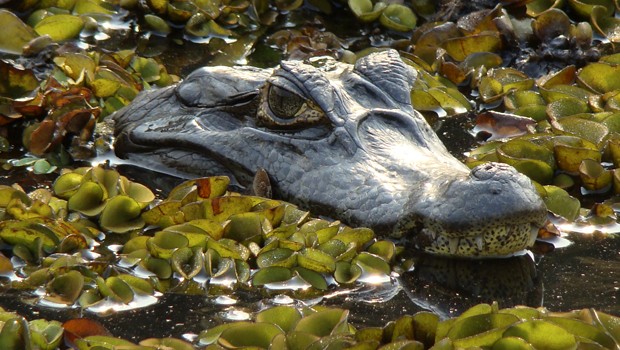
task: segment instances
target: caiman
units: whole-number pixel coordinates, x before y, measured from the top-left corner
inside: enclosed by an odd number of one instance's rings
[[[196,175],[227,175],[236,186],[249,186],[259,169],[267,170],[275,197],[294,203],[314,213],[340,220],[350,225],[362,225],[398,237],[407,236],[419,248],[430,253],[450,256],[471,257],[505,256],[524,249],[535,242],[537,230],[546,220],[546,208],[531,181],[508,165],[490,162],[470,169],[450,154],[421,114],[413,108],[409,94],[417,77],[417,71],[403,62],[396,51],[388,50],[365,56],[352,65],[325,58],[302,61],[283,61],[275,70],[250,67],[204,67],[193,72],[177,85],[141,93],[131,104],[115,115],[116,154],[155,169],[173,169],[177,173]]]

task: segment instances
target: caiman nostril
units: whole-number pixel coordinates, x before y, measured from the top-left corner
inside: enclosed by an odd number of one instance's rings
[[[482,164],[472,169],[470,173],[471,177],[478,180],[484,181],[489,180],[495,178],[514,176],[516,174],[516,170],[512,167],[508,165],[503,163],[490,162],[488,163]]]

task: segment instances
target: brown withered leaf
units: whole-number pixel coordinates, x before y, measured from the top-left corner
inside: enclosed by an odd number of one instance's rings
[[[39,91],[34,97],[19,99],[13,101],[12,106],[14,110],[22,115],[30,117],[38,117],[44,115],[46,111],[44,94]]]
[[[311,26],[306,26],[298,30],[290,30],[292,29],[281,30],[275,33],[268,38],[269,42],[274,44],[287,53],[289,59],[304,59],[310,57],[326,55],[336,57],[343,49],[341,40],[333,33],[319,30]]]
[[[54,139],[55,122],[51,119],[47,119],[42,121],[36,129],[31,133],[30,138],[30,142],[28,143],[28,147],[31,152],[36,155],[43,155],[50,147]]]
[[[94,118],[93,111],[98,109],[89,109],[85,108],[79,109],[70,109],[57,117],[57,121],[56,125],[59,129],[63,130],[76,134],[80,134],[84,128],[88,125],[90,120]]]
[[[533,247],[528,248],[536,254],[541,255],[547,254],[552,252],[555,250],[555,246],[551,243],[543,241],[536,241]]]
[[[475,133],[483,132],[491,135],[487,140],[489,141],[502,138],[520,136],[532,132],[537,122],[530,118],[507,113],[503,113],[491,111],[487,111],[477,115],[476,124],[474,128]]]
[[[10,102],[7,103],[0,103],[0,126],[8,125],[9,124],[20,119],[24,116],[15,110]]]
[[[590,214],[599,217],[615,217],[615,212],[612,206],[602,203],[597,203],[592,206]]]
[[[555,237],[560,237],[561,233],[559,229],[552,223],[549,220],[544,226],[539,229],[538,234],[538,238],[545,239],[547,239]]]

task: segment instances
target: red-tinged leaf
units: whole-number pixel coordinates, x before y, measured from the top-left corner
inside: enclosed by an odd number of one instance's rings
[[[487,141],[509,137],[513,137],[523,135],[528,133],[530,129],[534,127],[536,123],[533,119],[512,114],[489,111],[478,114],[476,121],[475,132],[485,132],[492,135]]]
[[[70,95],[82,97],[83,99],[88,100],[92,98],[93,94],[93,92],[89,89],[85,87],[72,87],[67,91]]]
[[[198,196],[202,198],[210,198],[222,196],[226,191],[228,185],[230,181],[227,177],[221,176],[215,176],[217,177],[200,178],[195,180],[198,192]]]
[[[46,93],[47,102],[51,108],[58,109],[70,104],[78,104],[84,108],[88,108],[88,104],[87,101],[91,99],[92,95],[92,91],[86,88],[82,87],[72,87],[66,90],[62,87],[54,88],[45,89]]]
[[[112,335],[100,322],[85,318],[77,318],[75,319],[70,319],[63,324],[65,345],[72,348],[77,348],[75,342],[77,339],[81,339],[90,336],[100,335],[105,336]]]
[[[23,115],[31,117],[35,117],[42,116],[46,112],[44,95],[40,92],[38,92],[35,97],[23,99],[13,101],[12,106],[16,111]]]

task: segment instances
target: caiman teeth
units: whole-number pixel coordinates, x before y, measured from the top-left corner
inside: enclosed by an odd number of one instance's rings
[[[484,246],[484,239],[482,235],[479,235],[475,237],[475,243],[477,247],[479,252],[480,252],[483,250]]]
[[[449,246],[450,254],[456,254],[457,251],[459,246],[459,238],[448,238],[449,242]]]
[[[437,235],[436,231],[431,229],[425,228],[423,228],[421,232],[422,232],[422,234],[427,236],[431,238],[432,241],[435,241],[437,237]]]

